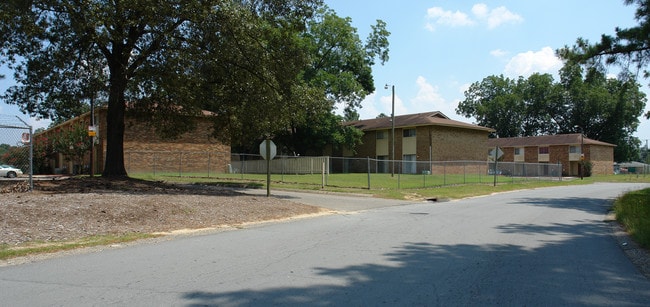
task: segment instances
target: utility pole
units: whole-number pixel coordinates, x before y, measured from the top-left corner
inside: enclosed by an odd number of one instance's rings
[[[391,177],[393,177],[395,172],[395,106],[395,85],[391,85],[392,93],[392,102],[391,123],[391,142],[392,146],[391,155],[392,164],[391,171]],[[386,84],[384,88],[387,89],[389,88],[389,84]]]

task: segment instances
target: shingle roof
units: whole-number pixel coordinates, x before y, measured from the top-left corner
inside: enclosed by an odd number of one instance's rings
[[[441,112],[436,111],[434,112],[420,113],[395,116],[395,127],[398,128],[406,127],[427,126],[433,125],[436,126],[444,126],[480,130],[488,132],[494,131],[494,129],[466,123],[450,119]],[[353,121],[342,123],[346,126],[353,126],[364,131],[379,130],[391,128],[391,117],[383,117],[381,118]]]
[[[488,146],[491,147],[497,146],[502,147],[515,147],[538,146],[558,145],[579,144],[583,141],[585,145],[598,145],[615,147],[616,145],[584,137],[584,140],[581,139],[581,134],[569,134],[549,135],[529,137],[496,138],[488,139]]]

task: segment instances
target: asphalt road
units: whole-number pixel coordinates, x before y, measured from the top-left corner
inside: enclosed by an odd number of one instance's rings
[[[625,191],[647,186],[632,184],[596,184],[585,186],[528,190],[442,203],[421,203],[386,201],[340,196],[277,192],[276,196],[309,202],[328,202],[341,213],[314,218],[267,224],[236,230],[52,259],[34,263],[0,268],[0,306],[89,306],[93,305],[154,306],[343,305],[347,306],[408,305],[448,306],[489,305],[524,306],[608,305],[623,306],[647,306],[650,302],[650,283],[627,258],[611,235],[609,226],[603,220],[611,199]]]

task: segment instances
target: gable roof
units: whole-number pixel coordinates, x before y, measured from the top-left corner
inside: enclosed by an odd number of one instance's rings
[[[592,139],[586,137],[582,138],[581,134],[577,133],[578,134],[566,134],[550,135],[527,137],[496,138],[490,138],[487,143],[489,147],[499,146],[500,147],[515,147],[538,146],[563,145],[572,145],[584,143],[586,145],[595,145],[616,147],[616,145]]]
[[[466,123],[450,119],[442,113],[437,111],[431,112],[395,116],[395,128],[426,126],[443,126],[479,130],[487,132],[493,132],[494,129]],[[353,126],[364,131],[391,129],[391,117],[387,117],[380,118],[345,122],[343,125],[348,126]]]

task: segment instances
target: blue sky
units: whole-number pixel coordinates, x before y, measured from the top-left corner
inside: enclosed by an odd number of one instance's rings
[[[364,40],[377,18],[385,21],[390,32],[390,60],[383,66],[378,64],[372,69],[377,91],[367,97],[360,112],[362,119],[373,118],[382,113],[391,114],[391,91],[384,89],[384,84],[395,85],[396,93],[395,115],[432,111],[440,111],[453,119],[469,122],[474,121],[455,114],[455,109],[459,101],[464,99],[464,92],[471,83],[477,82],[490,75],[502,74],[508,77],[527,76],[534,72],[556,74],[562,63],[553,55],[555,50],[566,45],[572,45],[579,36],[596,42],[602,33],[613,34],[615,27],[629,27],[638,24],[634,19],[635,6],[625,6],[622,0],[605,0],[465,1],[435,1],[413,0],[400,1],[374,0],[324,0],[340,17],[350,17]],[[635,135],[644,141],[650,138],[650,120],[642,118],[640,127]],[[16,106],[0,103],[0,114],[14,114],[27,120],[27,116],[21,114]],[[13,81],[9,78],[0,81],[0,91],[4,91]],[[36,127],[47,126],[49,122],[37,121],[30,121]],[[650,93],[647,86],[650,80],[642,80],[646,93]],[[0,69],[0,73],[10,77],[10,72]]]
[[[391,90],[384,90],[384,84],[396,85],[395,115],[432,111],[440,111],[453,119],[469,122],[474,121],[455,114],[455,109],[469,85],[491,75],[503,75],[509,77],[527,76],[535,72],[554,74],[556,81],[558,69],[563,65],[555,56],[554,51],[566,45],[572,46],[579,36],[596,43],[602,34],[613,34],[615,27],[630,27],[638,24],[634,19],[635,6],[627,6],[620,0],[474,1],[432,1],[416,0],[398,1],[376,0],[324,0],[340,17],[350,17],[361,38],[366,38],[372,24],[378,19],[385,21],[390,32],[390,60],[383,66],[377,65],[372,69],[377,91],[362,102],[361,119],[374,118],[380,113],[391,114]],[[650,120],[642,118],[640,127],[635,135],[643,140],[650,139]],[[646,79],[639,83],[647,85],[650,81]],[[650,93],[646,85],[644,91]]]

